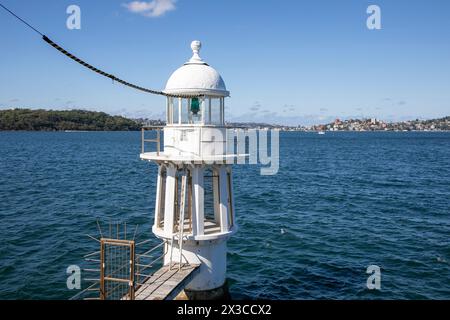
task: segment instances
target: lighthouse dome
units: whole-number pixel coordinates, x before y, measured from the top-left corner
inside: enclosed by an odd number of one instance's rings
[[[201,41],[194,41],[190,44],[193,51],[192,58],[172,74],[167,82],[164,92],[171,94],[202,94],[216,96],[227,96],[229,95],[224,82],[219,73],[200,58],[199,53],[201,46]]]

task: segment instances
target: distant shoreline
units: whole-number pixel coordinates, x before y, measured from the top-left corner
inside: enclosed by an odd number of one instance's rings
[[[33,132],[52,133],[84,133],[103,132],[140,132],[140,130],[1,130],[0,128],[0,132]]]
[[[23,133],[26,132],[30,132],[51,133],[93,133],[98,132],[98,133],[102,132],[106,133],[111,132],[140,132],[140,130],[68,130],[70,131],[64,130],[0,130],[0,132],[11,132],[11,133],[15,132],[19,133],[19,132]]]
[[[64,110],[24,109],[9,109],[0,111],[0,131],[54,132],[103,132],[126,131],[137,131],[146,126],[164,126],[166,121],[146,119],[130,119],[120,116],[114,116],[101,112],[81,110]],[[367,119],[354,119],[342,120],[336,119],[333,123],[305,126],[294,126],[247,122],[227,122],[226,126],[248,129],[276,130],[281,131],[316,132],[328,132],[450,132],[450,115],[439,119],[423,120],[414,120],[399,122],[386,122],[375,118]]]
[[[142,125],[133,120],[120,116],[112,116],[102,112],[97,112],[81,110],[49,110],[39,109],[35,110],[29,109],[10,109],[8,110],[0,110],[0,131],[8,130],[15,131],[63,131],[63,132],[78,131],[136,131],[141,129]]]
[[[0,133],[32,133],[30,132],[39,133],[99,133],[128,132],[140,132],[140,130],[71,130],[67,131],[63,130],[56,130],[52,131],[46,130],[0,130]],[[325,131],[326,134],[339,133],[450,133],[450,130],[411,130],[407,131],[391,130],[373,130],[363,131],[341,130],[334,131]],[[304,133],[317,134],[321,131],[291,130],[276,130],[281,132]],[[257,128],[247,128],[253,130],[260,130]]]

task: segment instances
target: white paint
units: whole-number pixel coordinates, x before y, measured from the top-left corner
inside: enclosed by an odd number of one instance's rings
[[[214,289],[222,286],[225,282],[226,278],[227,256],[227,245],[226,240],[222,239],[203,242],[184,242],[182,252],[183,256],[182,261],[188,261],[194,264],[201,264],[199,273],[194,278],[188,285],[186,288],[190,290],[202,291]],[[179,250],[177,245],[175,245],[172,252],[172,261],[179,261]],[[165,264],[168,264],[170,260],[170,247],[165,257]]]
[[[183,239],[195,241],[212,241],[223,238],[227,239],[238,231],[238,227],[235,223],[227,232],[223,232],[219,231],[208,234],[198,235],[193,235],[193,233],[192,232],[184,234]],[[163,229],[153,226],[152,231],[157,237],[162,239],[169,240],[171,239],[171,236],[165,233]]]
[[[204,235],[204,195],[203,180],[203,176],[204,172],[203,167],[196,166],[193,170],[192,176],[193,198],[193,216],[195,216],[195,224],[193,223],[193,231],[194,235]]]
[[[227,140],[226,141],[227,135],[226,128],[214,127],[209,127],[193,125],[194,126],[167,126],[164,130],[164,154],[172,156],[194,156],[201,157],[218,156],[226,154]]]
[[[208,65],[200,58],[198,54],[202,44],[198,41],[194,41],[191,46],[193,50],[193,57],[186,63],[172,74],[167,82],[164,92],[169,93],[198,93],[219,96],[228,96],[229,93],[221,76],[216,70]]]
[[[214,209],[214,218],[215,222],[220,223],[220,204],[218,200],[219,198],[220,200],[219,191],[219,179],[218,174],[219,176],[219,171],[216,167],[213,170],[213,176],[212,180],[213,186]]]
[[[155,210],[155,214],[154,225],[159,227],[160,223],[160,214],[162,203],[160,202],[165,201],[165,199],[161,199],[162,185],[162,172],[163,166],[159,166],[158,170],[157,187],[156,195]]]
[[[164,92],[169,93],[192,93],[196,92],[204,94],[209,94],[221,96],[227,96],[230,94],[226,89],[224,81],[218,72],[208,65],[190,64],[186,64],[175,71],[169,79],[166,85]]]
[[[228,185],[227,170],[225,166],[221,166],[219,170],[219,180],[220,202],[220,206],[219,204],[220,212],[220,222],[221,232],[225,232],[229,230],[228,211],[229,211],[228,200],[229,195],[228,194]]]
[[[193,52],[193,56],[192,57],[189,61],[189,63],[193,64],[197,63],[200,64],[204,64],[203,60],[200,58],[199,54],[201,47],[202,46],[200,41],[196,40],[193,40],[191,44],[191,48]]]
[[[236,228],[236,224],[234,220],[235,209],[234,204],[234,199],[233,180],[233,176],[232,172],[231,167],[227,167],[227,171],[229,176],[230,189],[231,194],[229,194],[229,198],[231,205],[229,209],[230,210],[231,210],[232,217],[232,221],[229,222],[231,226],[233,229]]]
[[[175,166],[171,165],[167,167],[166,180],[165,201],[164,224],[164,233],[170,237],[174,232],[173,227],[174,223],[174,219],[175,199],[175,179],[176,171]]]

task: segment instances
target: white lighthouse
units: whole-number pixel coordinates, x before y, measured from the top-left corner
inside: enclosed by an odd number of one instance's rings
[[[193,41],[191,45],[193,57],[173,73],[167,82],[164,92],[167,94],[166,125],[163,129],[164,133],[164,147],[163,151],[141,153],[140,158],[158,163],[158,175],[156,195],[154,224],[152,230],[157,237],[166,241],[165,265],[175,263],[199,265],[199,271],[184,289],[194,294],[221,290],[226,282],[227,248],[227,240],[237,229],[234,217],[234,208],[232,170],[228,160],[237,156],[227,154],[227,136],[224,118],[225,99],[229,94],[222,78],[217,71],[200,58],[199,53],[201,45],[200,41]]]

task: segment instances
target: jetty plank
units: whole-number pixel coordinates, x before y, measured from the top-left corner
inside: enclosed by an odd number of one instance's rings
[[[171,268],[167,265],[158,270],[145,281],[137,290],[135,294],[135,300],[170,300],[176,297],[192,279],[199,270],[200,265],[183,265],[180,269],[178,264],[174,264]]]

